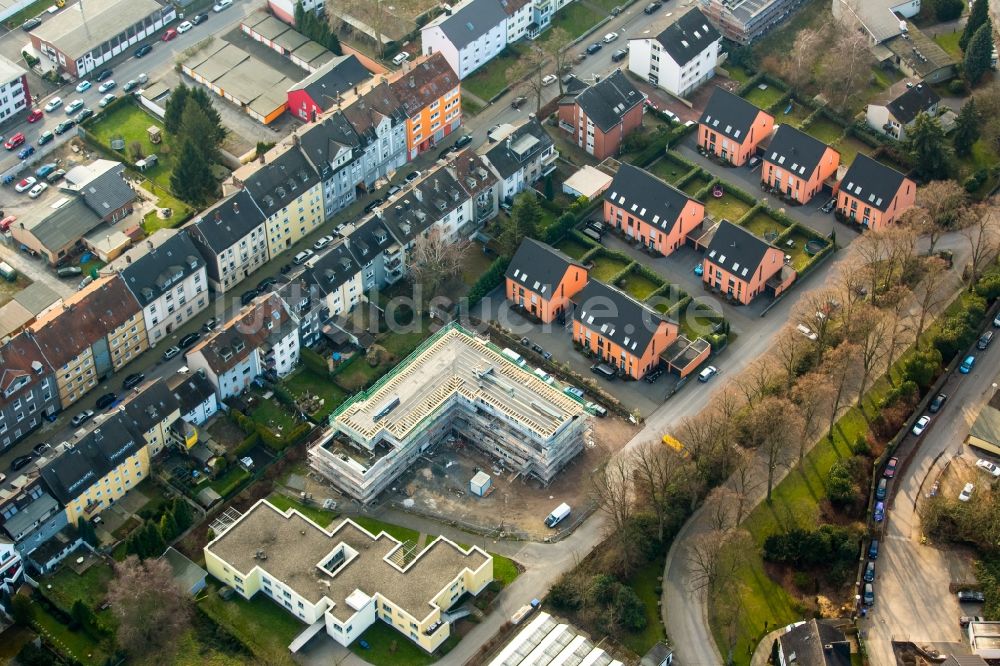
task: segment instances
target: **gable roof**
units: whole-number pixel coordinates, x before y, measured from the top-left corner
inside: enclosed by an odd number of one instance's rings
[[[103,218],[135,200],[136,194],[124,179],[123,175],[125,168],[123,164],[118,163],[115,167],[105,171],[82,186],[79,190],[88,206],[99,216]]]
[[[584,288],[574,299],[577,304],[574,313],[574,319],[582,325],[620,346],[630,353],[640,356],[645,352],[660,324],[667,321],[663,316],[635,300],[623,292],[597,280],[591,279]]]
[[[272,293],[256,299],[223,325],[218,328],[189,351],[188,355],[200,352],[208,365],[216,375],[221,375],[233,368],[252,354],[266,341],[273,327],[279,328],[289,321],[289,317],[280,298]]]
[[[506,179],[516,173],[548,148],[554,145],[553,140],[541,125],[537,118],[530,118],[511,133],[507,138],[502,140],[486,152],[486,157],[502,178]]]
[[[458,51],[475,41],[506,20],[507,14],[498,0],[470,0],[457,8],[452,7],[452,14],[423,28],[438,25]]]
[[[265,217],[246,190],[241,189],[231,197],[224,199],[202,213],[201,217],[194,221],[191,225],[209,248],[218,254],[249,234],[257,227],[264,223]]]
[[[384,250],[397,242],[395,238],[386,225],[377,215],[373,215],[350,232],[347,238],[349,248],[358,263],[362,265],[368,264]]]
[[[658,229],[666,232],[670,231],[687,203],[695,200],[646,171],[628,163],[622,163],[611,184],[604,192],[604,199]]]
[[[699,123],[742,144],[749,134],[754,122],[762,110],[743,98],[717,86],[713,92],[700,118]]]
[[[704,259],[743,280],[749,279],[762,263],[768,251],[774,247],[749,231],[726,220],[722,220],[718,226],[715,234],[707,249]]]
[[[324,108],[333,105],[338,96],[370,77],[371,73],[363,65],[354,54],[335,58],[289,88],[288,92],[303,90],[313,102]]]
[[[49,363],[32,337],[23,333],[16,336],[0,347],[0,406],[13,401],[22,391],[40,384],[42,380],[53,372]]]
[[[539,241],[525,237],[508,265],[505,277],[548,299],[558,286],[571,266],[585,267],[555,248]]]
[[[903,174],[863,154],[859,153],[841,181],[840,190],[856,198],[865,204],[884,212],[895,197],[906,178]]]
[[[656,38],[666,53],[680,66],[684,66],[721,39],[721,35],[698,8],[693,8],[673,23],[665,28]]]
[[[245,180],[244,186],[266,218],[285,208],[305,192],[319,183],[319,176],[297,145],[292,145],[256,170]]]
[[[211,382],[201,371],[185,375],[176,375],[168,381],[168,385],[178,403],[182,415],[192,411],[215,394],[215,389]]]
[[[398,101],[408,117],[413,117],[421,110],[458,86],[461,81],[441,52],[436,52],[415,63],[407,70],[402,73],[389,84]]]
[[[318,258],[310,263],[311,267],[307,269],[303,276],[307,284],[325,294],[331,293],[356,276],[361,271],[361,267],[351,252],[347,243],[341,242],[332,247]]]
[[[851,662],[850,653],[850,644],[846,639],[844,633],[829,623],[812,619],[793,628],[777,637],[783,652],[788,659],[793,653],[796,657],[795,663],[804,666],[849,666]]]
[[[30,209],[18,221],[16,226],[26,228],[47,250],[56,251],[74,243],[101,224],[102,220],[87,204],[83,198],[73,193],[57,199],[49,206],[35,207]]]
[[[922,82],[908,89],[886,105],[891,114],[902,124],[907,124],[911,122],[922,112],[926,112],[940,101],[939,95],[928,85]]]
[[[603,79],[592,85],[575,97],[575,101],[589,118],[602,132],[606,132],[619,123],[628,112],[643,102],[645,96],[619,69]]]
[[[780,125],[774,135],[765,152],[765,160],[799,177],[809,178],[818,166],[828,146],[817,139],[789,125]]]
[[[133,260],[119,271],[129,289],[143,307],[148,305],[170,290],[177,284],[205,267],[205,262],[185,229],[167,236],[164,240]],[[158,240],[155,233],[153,239]]]
[[[144,434],[163,421],[171,413],[180,408],[180,402],[170,390],[163,378],[159,378],[154,381],[143,386],[138,387],[126,395],[119,411],[126,423],[138,434]]]

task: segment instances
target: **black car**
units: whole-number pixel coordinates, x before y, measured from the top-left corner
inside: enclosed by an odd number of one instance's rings
[[[114,72],[110,69],[105,69],[98,73],[94,80],[98,82],[101,82],[111,77]]]
[[[456,150],[454,146],[449,146],[439,152],[438,157],[439,160],[445,158]]]
[[[645,381],[651,384],[656,382],[663,372],[662,368],[657,368],[648,373],[644,377]]]
[[[42,22],[41,18],[36,16],[27,20],[22,24],[21,28],[25,31],[29,31],[39,26]]]
[[[201,335],[199,332],[193,332],[181,338],[179,342],[179,346],[183,349],[186,349],[192,346],[200,339]]]
[[[266,277],[259,282],[257,286],[258,293],[261,293],[265,291],[276,284],[277,284],[277,279],[274,277]]]
[[[153,47],[149,43],[140,47],[136,50],[134,54],[136,58],[141,58],[151,52]]]
[[[612,54],[611,59],[614,62],[619,62],[627,57],[628,51],[624,49],[619,49]]]
[[[195,16],[190,22],[194,25],[199,25],[204,22],[208,20],[209,16],[208,14],[203,13]]]
[[[962,590],[957,593],[957,595],[959,602],[967,602],[980,603],[984,602],[984,593],[980,591]]]
[[[105,409],[115,403],[117,399],[117,394],[113,393],[108,393],[102,396],[97,400],[95,404],[95,408],[99,410]]]
[[[89,108],[84,108],[76,115],[75,122],[79,123],[94,115],[94,111]]]
[[[33,447],[33,452],[36,456],[40,456],[47,451],[51,449],[51,444],[44,442],[38,444]]]
[[[527,97],[523,96],[517,96],[511,103],[511,108],[517,110],[527,102]]]
[[[544,354],[544,350],[541,346],[536,343],[532,343],[531,345],[531,349],[535,352],[539,354]]]
[[[366,205],[364,209],[364,213],[369,214],[377,207],[383,203],[383,200],[380,198],[375,198]]]
[[[472,142],[472,137],[469,135],[461,135],[452,146],[456,149],[460,149]]]
[[[942,408],[948,397],[947,394],[939,393],[931,402],[928,407],[928,411],[931,413],[936,413]]]
[[[202,325],[201,330],[206,333],[210,332],[216,328],[217,324],[217,320],[213,317],[208,320]]]
[[[27,455],[20,456],[16,458],[11,462],[10,467],[10,471],[17,471],[25,467],[32,462],[34,458],[34,454],[25,454]]]
[[[645,6],[643,11],[645,14],[650,15],[658,10],[662,5],[660,2],[652,2]]]
[[[259,291],[256,289],[251,289],[241,294],[240,300],[242,305],[246,305],[253,301],[253,299],[259,295]]]
[[[70,119],[62,122],[57,125],[54,131],[55,135],[60,135],[70,130],[76,125],[76,120]]]
[[[280,274],[284,275],[288,273],[294,268],[292,264],[288,263],[286,263],[281,266],[279,270]]]
[[[123,382],[123,390],[129,390],[133,388],[143,381],[145,377],[143,373],[136,373],[127,376]]]
[[[592,44],[586,48],[586,52],[588,55],[592,55],[596,53],[601,50],[604,46],[599,42],[597,42]]]

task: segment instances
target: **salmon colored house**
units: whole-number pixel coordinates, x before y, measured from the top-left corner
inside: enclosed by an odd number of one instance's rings
[[[511,260],[506,273],[506,296],[508,300],[543,322],[549,323],[566,313],[572,306],[570,300],[585,287],[588,280],[588,271],[584,266],[563,253],[544,243],[526,237]]]
[[[654,310],[645,306],[618,289],[592,279],[575,300],[577,304],[573,322],[573,340],[605,363],[615,368],[620,374],[638,380],[661,364],[660,354],[666,350],[678,336],[678,327]]]
[[[838,216],[872,230],[880,230],[892,224],[907,210],[915,204],[916,183],[901,173],[863,154],[859,153],[838,186],[836,209]]]
[[[754,155],[761,141],[771,135],[774,125],[774,118],[748,101],[723,89],[716,87],[699,120],[698,137],[698,145],[706,152],[735,166],[742,166]]]
[[[840,160],[839,153],[817,139],[788,125],[780,125],[765,152],[761,173],[762,182],[788,199],[804,204],[821,191],[825,181],[836,174]]]
[[[788,288],[796,277],[795,271],[784,263],[784,255],[780,250],[747,230],[724,219],[719,225],[703,259],[703,282],[711,288],[744,305],[748,304],[757,296],[764,292],[776,297]]]
[[[670,254],[684,243],[687,234],[701,223],[705,216],[704,205],[644,170],[623,162],[612,183],[604,193],[604,221],[613,227],[622,230],[628,237],[665,256]]]

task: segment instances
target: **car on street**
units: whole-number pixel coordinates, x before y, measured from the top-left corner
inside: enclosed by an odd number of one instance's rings
[[[605,44],[609,44],[617,39],[619,35],[615,32],[609,32],[603,37],[603,41]]]
[[[526,96],[518,96],[513,99],[511,103],[511,109],[518,110],[522,106],[528,101]]]
[[[109,104],[116,99],[116,95],[113,93],[109,93],[104,95],[100,101],[98,105],[102,108],[106,107]]]
[[[180,339],[178,344],[182,349],[186,349],[192,346],[199,340],[201,336],[200,332],[193,332],[184,336]]]
[[[176,346],[170,346],[164,353],[162,357],[164,361],[168,361],[172,359],[181,353],[181,349]]]
[[[73,115],[79,110],[83,108],[84,104],[83,99],[77,99],[65,106],[65,113],[68,115]]]
[[[313,249],[316,251],[320,251],[331,243],[335,240],[333,236],[326,235],[320,238],[313,244]]]
[[[46,130],[41,133],[37,142],[38,146],[44,145],[50,141],[54,140],[55,136],[52,131]]]
[[[982,591],[961,590],[957,592],[958,602],[969,602],[982,603],[984,600],[984,595]]]
[[[994,318],[993,322],[993,326],[996,328],[1000,328],[1000,314],[999,314]]]
[[[215,329],[217,325],[217,321],[214,317],[209,319],[202,325],[201,330],[206,333],[208,333]]]
[[[176,31],[178,34],[182,34],[192,29],[194,25],[188,21],[184,21],[177,26]]]
[[[77,277],[82,274],[82,268],[79,266],[64,266],[56,269],[56,273],[58,277],[63,279]]]
[[[89,108],[83,108],[77,115],[74,119],[76,123],[80,123],[89,118],[95,114],[93,110]]]
[[[10,471],[17,471],[22,469],[32,462],[34,459],[34,454],[25,454],[17,457],[10,463]]]
[[[18,154],[19,159],[23,160],[29,157],[35,153],[35,146],[28,145],[21,150]]]
[[[796,330],[802,335],[811,341],[815,341],[818,340],[818,335],[814,332],[807,326],[803,324],[796,325]]]
[[[875,562],[872,560],[868,560],[863,577],[864,581],[870,583],[874,581],[875,575]]]
[[[258,294],[263,293],[278,283],[277,277],[271,277],[266,277],[259,282],[256,287]]]
[[[883,476],[886,478],[893,478],[897,467],[899,462],[897,457],[892,457],[887,461]]]
[[[985,331],[980,337],[977,342],[977,348],[980,350],[986,350],[992,341],[994,334],[992,331]]]
[[[423,172],[416,170],[409,173],[405,176],[405,181],[409,183],[419,179]]]
[[[976,463],[977,467],[987,472],[995,477],[1000,477],[1000,466],[990,461],[983,459],[978,459]]]
[[[50,444],[46,442],[42,442],[34,446],[32,450],[36,456],[40,456],[44,453],[52,448]]]
[[[303,264],[316,254],[311,249],[305,249],[295,255],[293,259],[293,263],[298,266]]]
[[[542,85],[545,86],[551,85],[557,81],[557,76],[553,74],[548,74],[543,77],[541,81]]]
[[[703,275],[704,271],[703,265],[700,263],[694,266],[693,271],[694,274],[699,277]]]
[[[24,178],[15,185],[15,192],[22,193],[32,188],[37,182],[36,178],[30,176]]]
[[[615,369],[610,365],[603,363],[597,363],[591,366],[591,371],[609,381],[614,380],[617,375]]]
[[[541,346],[536,343],[532,343],[531,345],[531,349],[536,353],[541,355],[545,353],[545,350]]]
[[[947,400],[948,397],[947,394],[939,393],[935,397],[928,405],[928,411],[931,413],[937,413],[943,406]]]
[[[139,86],[138,81],[131,79],[124,84],[122,90],[126,93],[130,92]]]
[[[393,196],[402,190],[401,186],[397,184],[392,184],[394,185],[390,186],[386,193],[387,198]]]
[[[25,135],[21,132],[17,132],[9,138],[7,140],[4,144],[4,147],[9,151],[14,149],[25,142]]]
[[[836,200],[837,199],[833,198],[824,203],[821,208],[822,212],[827,213],[832,212],[836,205]]]
[[[884,502],[878,501],[875,505],[873,512],[873,518],[876,523],[884,521],[885,515],[885,509]]]
[[[375,198],[366,205],[364,209],[364,213],[370,213],[384,202],[381,198]]]
[[[95,403],[95,409],[102,410],[108,408],[116,402],[117,398],[117,394],[113,392],[109,392],[99,397]]]
[[[151,44],[147,44],[140,47],[133,53],[136,58],[141,58],[148,54],[152,51],[153,47]]]
[[[40,179],[45,178],[50,174],[56,170],[58,165],[55,163],[46,163],[37,169],[35,173],[36,178]]]
[[[75,119],[70,119],[61,122],[58,124],[54,131],[56,135],[60,135],[68,131],[74,127],[76,123]]]
[[[870,542],[868,552],[868,558],[873,560],[878,558],[879,548],[879,539],[872,539]]]
[[[968,355],[961,364],[959,368],[959,372],[963,374],[969,374],[973,368],[976,360],[974,355]]]
[[[917,421],[914,425],[911,431],[913,435],[918,437],[923,434],[923,433],[930,421],[931,417],[927,415],[922,415]]]
[[[233,0],[218,0],[213,6],[213,12],[221,12],[228,8],[232,5]]]
[[[103,70],[98,73],[94,80],[98,82],[102,82],[109,78],[113,75],[113,70],[109,68]]]
[[[136,373],[128,375],[124,380],[123,383],[123,390],[129,390],[133,388],[139,384],[145,379],[145,375],[141,373]]]
[[[176,29],[171,28],[166,30],[162,36],[161,40],[165,42],[170,41],[177,37],[179,33]]]
[[[88,90],[92,87],[92,83],[88,80],[81,80],[77,85],[75,89],[77,93],[82,93]]]
[[[49,184],[55,183],[62,179],[66,175],[66,171],[62,169],[57,169],[50,173],[46,178],[46,182],[51,183]]]
[[[439,152],[438,157],[439,161],[440,160],[444,159],[457,149],[453,146],[448,146]]]
[[[865,606],[872,606],[875,601],[875,597],[872,583],[865,583],[863,591],[863,602]]]
[[[454,149],[460,149],[464,147],[472,142],[472,137],[467,134],[461,136],[457,139],[453,145]]]
[[[41,182],[32,187],[28,194],[30,198],[34,199],[39,197],[44,191],[48,189],[48,183]]]
[[[28,123],[33,123],[38,121],[43,118],[44,114],[41,109],[35,109],[32,110],[26,118]]]
[[[877,487],[875,496],[877,500],[884,500],[887,494],[888,479],[883,478],[880,479]]]
[[[98,88],[98,93],[105,93],[111,90],[116,87],[116,83],[114,79],[110,79],[103,82]]]
[[[624,49],[619,49],[612,54],[611,59],[614,62],[619,62],[625,59],[628,55],[628,51]]]
[[[585,50],[587,55],[593,55],[600,51],[604,46],[599,42],[595,42],[588,46]]]
[[[410,58],[410,53],[404,51],[397,54],[392,60],[393,64],[400,66]]]
[[[41,25],[42,21],[39,17],[36,16],[28,19],[22,23],[21,28],[23,31],[27,32]]]
[[[203,13],[195,16],[192,20],[193,25],[197,26],[209,19],[209,14]]]
[[[261,293],[255,288],[249,290],[242,293],[240,297],[240,301],[241,305],[248,305]]]
[[[44,108],[45,112],[51,112],[62,106],[63,102],[59,96],[52,98],[49,102],[45,104]]]
[[[757,166],[761,164],[762,160],[760,157],[755,155],[750,158],[747,163],[748,167],[752,170],[756,168]]]
[[[708,366],[701,371],[698,376],[698,380],[701,382],[707,382],[718,373],[718,369],[714,366]]]
[[[959,501],[968,502],[971,498],[972,494],[974,490],[974,484],[970,482],[965,484],[963,488],[958,497]]]
[[[650,15],[656,12],[662,5],[660,1],[655,1],[648,4],[644,7],[643,11],[646,15]]]

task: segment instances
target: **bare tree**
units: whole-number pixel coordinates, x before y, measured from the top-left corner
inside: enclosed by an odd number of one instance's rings
[[[902,221],[910,225],[920,234],[927,237],[929,242],[928,254],[932,254],[937,243],[943,234],[955,228],[960,213],[967,201],[967,194],[959,184],[952,180],[933,181],[917,190],[916,206],[905,212]]]
[[[130,556],[115,566],[115,577],[109,582],[107,598],[118,621],[116,638],[118,645],[134,659],[157,655],[157,660],[162,663],[169,662],[178,644],[178,637],[189,628],[191,617],[191,604],[187,593],[174,582],[170,567],[165,561],[158,559],[148,559],[141,561],[135,556]]]
[[[831,303],[837,302],[837,293],[833,288],[810,290],[802,295],[793,310],[792,317],[793,321],[806,327],[816,336],[815,340],[817,360],[821,360],[829,347],[832,345],[836,328]]]
[[[1000,230],[997,223],[997,216],[990,205],[983,203],[978,203],[963,210],[960,218],[961,232],[968,242],[970,247],[970,266],[969,285],[974,284],[979,279],[982,268],[996,257],[1000,246]]]
[[[881,311],[870,304],[866,304],[855,313],[853,320],[853,341],[857,348],[860,363],[859,394],[863,395],[868,385],[868,381],[880,366],[886,355],[887,351],[886,345],[887,337],[891,334],[887,329],[890,324],[889,318]],[[865,414],[867,421],[867,412],[862,410]]]
[[[917,291],[918,297],[916,301],[918,317],[914,332],[914,338],[919,343],[921,337],[929,315],[940,307],[948,298],[950,290],[947,278],[947,266],[944,260],[938,257],[930,257],[924,260],[924,268],[923,277]]]
[[[789,326],[780,331],[773,345],[773,353],[784,374],[784,394],[790,392],[805,359],[808,355],[811,346],[806,338],[800,332]]]
[[[464,258],[471,243],[466,238],[452,239],[445,238],[438,227],[433,227],[425,234],[421,234],[416,237],[413,247],[407,258],[407,267],[411,280],[422,287],[423,303],[437,295],[441,287],[461,273]]]
[[[572,37],[566,29],[561,27],[557,27],[549,30],[547,37],[540,45],[548,57],[552,59],[558,81],[559,94],[562,95],[564,91],[564,85],[562,79],[563,72],[572,57],[568,47],[572,41]]]
[[[623,533],[632,515],[634,485],[629,462],[625,456],[619,455],[612,458],[603,470],[598,470],[593,477],[594,494],[598,505],[611,519],[613,533],[619,534]]]
[[[826,30],[822,29],[804,28],[797,33],[789,56],[784,62],[784,74],[793,87],[800,90],[805,89],[812,80],[815,69],[823,51],[821,45],[825,40]]]
[[[822,426],[822,416],[827,413],[833,400],[833,388],[830,384],[828,377],[819,372],[811,372],[799,378],[792,392],[792,399],[798,408],[803,420],[803,433],[798,451],[797,464],[801,465],[807,445],[815,440],[819,436]]]
[[[882,311],[889,315],[886,327],[890,335],[885,343],[886,359],[886,366],[891,367],[897,359],[897,353],[906,347],[910,340],[910,335],[912,328],[908,313],[913,301],[913,293],[905,286],[900,284],[894,286],[884,295]],[[891,383],[892,381],[892,373],[888,374]]]
[[[770,502],[777,469],[789,462],[791,446],[801,440],[803,429],[803,420],[795,404],[786,398],[768,396],[752,407],[745,416],[744,425],[744,442],[749,448],[760,451],[764,454],[767,467],[767,484],[766,500]]]
[[[859,266],[868,279],[868,290],[870,298],[876,302],[880,301],[883,293],[901,281],[916,251],[916,233],[912,227],[900,226],[865,233],[853,243],[853,249],[860,262]]]
[[[699,534],[692,538],[688,551],[688,567],[690,575],[691,590],[706,590],[710,593],[726,587],[731,583],[739,567],[745,560],[742,547],[749,545],[750,539],[748,534],[741,530],[713,530]]]
[[[848,20],[831,23],[833,34],[828,44],[820,78],[823,83],[822,87],[833,107],[842,112],[851,111],[853,99],[864,86],[871,74],[871,67],[874,63],[867,36],[862,30],[859,21],[844,18]]]
[[[834,427],[840,408],[844,401],[855,389],[859,376],[859,365],[858,361],[859,353],[857,346],[849,342],[843,342],[829,353],[823,365],[823,374],[827,377],[832,390],[832,398],[830,402],[828,437],[832,440]]]
[[[543,81],[544,73],[544,66],[547,59],[547,53],[540,47],[533,42],[506,72],[506,79],[508,84],[515,93],[523,93],[534,97],[534,106],[536,114],[540,108],[544,87]]]
[[[369,26],[374,34],[375,47],[378,56],[382,57],[385,50],[384,39],[393,39],[385,33],[394,17],[391,12],[393,3],[389,0],[325,0],[325,15],[332,30],[337,30],[346,23],[343,14],[352,17]]]
[[[733,460],[732,471],[728,483],[732,491],[735,504],[735,525],[740,525],[749,512],[754,503],[753,499],[761,486],[760,471],[755,457],[752,453],[737,446],[732,446],[729,452]]]
[[[761,399],[772,392],[779,383],[778,371],[777,365],[773,359],[768,356],[756,358],[738,377],[735,382],[736,386],[742,393],[748,405],[752,406]]]
[[[658,536],[662,541],[670,509],[670,500],[680,488],[685,487],[690,476],[694,476],[693,464],[685,461],[684,457],[659,441],[642,442],[633,454],[634,474],[637,495],[656,517],[658,526]]]

